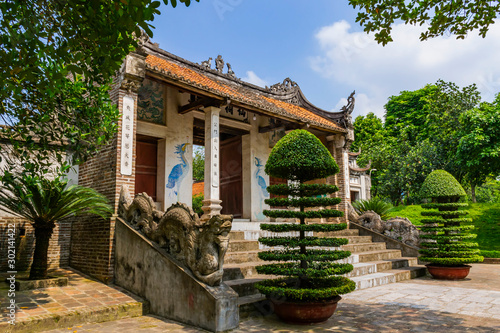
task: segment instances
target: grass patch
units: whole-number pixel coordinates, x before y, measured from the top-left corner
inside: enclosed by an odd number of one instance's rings
[[[475,227],[474,233],[478,236],[476,240],[479,245],[479,249],[486,251],[500,251],[500,203],[476,203],[474,204],[470,204],[468,208],[469,213],[468,217],[472,218],[472,223]],[[403,205],[392,208],[387,214],[388,218],[396,217],[396,216],[408,218],[414,225],[421,225],[421,219],[424,218],[420,215],[423,210],[420,205],[401,206]],[[495,257],[487,256],[493,258]]]
[[[420,222],[424,217],[420,215],[423,210],[420,205],[410,205],[406,206],[400,205],[390,209],[386,214],[388,219],[396,217],[400,217],[407,218],[415,225],[419,225],[423,224]]]

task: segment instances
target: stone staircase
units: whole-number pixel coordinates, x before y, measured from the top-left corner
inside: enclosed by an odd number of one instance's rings
[[[346,275],[356,282],[356,289],[363,289],[410,279],[425,275],[425,266],[419,266],[417,258],[407,257],[402,257],[400,250],[386,249],[386,243],[380,242],[372,242],[371,236],[359,236],[358,229],[347,229],[340,231],[315,234],[321,237],[341,237],[349,239],[349,244],[342,246],[343,250],[351,251],[352,255],[342,261],[350,263],[354,266],[354,270]],[[248,316],[256,307],[262,310],[265,306],[265,297],[255,289],[254,284],[259,281],[273,277],[257,274],[255,267],[267,263],[258,258],[258,253],[264,248],[256,241],[262,232],[253,230],[249,231],[231,231],[229,247],[224,260],[224,275],[223,279],[227,285],[234,289],[239,295],[240,317]]]

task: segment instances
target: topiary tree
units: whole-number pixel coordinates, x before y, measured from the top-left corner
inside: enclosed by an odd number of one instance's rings
[[[467,211],[459,208],[467,207],[467,203],[458,202],[460,198],[465,196],[466,194],[463,188],[453,176],[444,170],[435,170],[427,177],[422,186],[420,193],[422,198],[428,198],[433,199],[431,203],[424,204],[421,206],[429,211],[423,211],[422,215],[428,217],[420,221],[425,225],[419,229],[424,233],[420,236],[422,240],[420,253],[423,255],[419,258],[434,265],[445,266],[462,266],[467,263],[481,262],[484,258],[479,255],[478,244],[472,241],[477,236],[468,232],[475,227],[471,225],[461,225],[461,223],[471,222],[471,219],[463,217],[469,213]]]
[[[347,224],[306,224],[306,219],[338,217],[342,216],[342,212],[332,209],[309,209],[315,207],[335,206],[340,202],[340,198],[319,197],[337,192],[339,187],[332,185],[304,184],[308,181],[333,175],[340,170],[329,152],[317,137],[304,130],[295,130],[283,137],[274,147],[265,166],[265,172],[270,176],[291,180],[290,185],[282,184],[267,187],[270,193],[282,196],[288,196],[288,198],[272,198],[264,201],[271,206],[283,206],[294,207],[289,210],[263,210],[264,215],[274,218],[297,218],[301,223],[285,224],[280,223],[261,224],[261,230],[280,233],[293,232],[294,236],[289,235],[281,237],[259,237],[260,244],[273,247],[277,245],[281,248],[258,253],[260,258],[267,261],[278,261],[278,263],[257,266],[257,273],[284,276],[284,278],[264,280],[256,285],[258,290],[272,299],[279,299],[291,302],[306,302],[340,300],[338,296],[355,290],[355,283],[346,277],[334,276],[350,272],[353,268],[352,264],[341,263],[337,261],[349,257],[351,253],[347,251],[319,249],[311,249],[311,247],[337,247],[347,244],[349,240],[342,238],[326,238],[306,236],[306,232],[328,232],[346,229]]]

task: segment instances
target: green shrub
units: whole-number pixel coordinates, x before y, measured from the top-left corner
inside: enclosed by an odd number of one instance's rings
[[[204,195],[202,194],[198,194],[200,195],[193,196],[192,199],[192,208],[199,216],[203,215],[203,211],[202,208],[203,204],[202,202],[204,199]]]
[[[342,238],[305,237],[305,232],[324,232],[347,229],[347,224],[306,224],[306,219],[311,218],[340,217],[342,212],[332,209],[309,209],[320,206],[327,207],[336,205],[341,201],[337,198],[318,198],[319,195],[335,193],[339,189],[334,185],[303,184],[307,181],[336,174],[339,169],[334,159],[318,138],[304,130],[297,130],[288,134],[275,145],[265,166],[266,173],[274,177],[295,180],[289,185],[281,184],[267,187],[271,194],[290,196],[286,198],[265,199],[266,203],[272,206],[284,206],[300,208],[297,210],[264,210],[264,215],[276,218],[297,218],[301,223],[284,224],[280,223],[261,224],[261,230],[279,233],[294,232],[299,236],[269,237],[261,237],[258,241],[267,246],[279,246],[280,248],[259,253],[259,258],[268,261],[277,261],[278,263],[257,266],[257,273],[285,276],[286,278],[266,280],[256,284],[257,289],[262,293],[274,298],[284,298],[288,301],[302,302],[333,299],[340,294],[347,293],[355,289],[355,283],[346,277],[334,276],[352,271],[353,266],[349,264],[334,262],[351,256],[349,251],[311,249],[311,247],[336,247],[347,244],[349,240]]]
[[[464,197],[466,194],[463,188],[460,184],[451,174],[444,170],[435,170],[428,175],[423,184],[420,191],[420,196],[423,198],[431,198],[439,202],[458,202],[459,197]]]
[[[435,170],[427,177],[422,186],[420,195],[424,198],[432,199],[432,202],[421,206],[429,211],[423,211],[421,215],[427,217],[419,221],[423,224],[420,228],[421,232],[421,260],[435,264],[446,266],[455,266],[468,263],[481,262],[483,259],[478,248],[478,244],[471,241],[477,236],[468,232],[475,227],[471,225],[460,225],[463,223],[470,223],[471,219],[463,217],[469,213],[465,210],[458,210],[467,206],[467,204],[458,202],[460,198],[466,195],[464,190],[455,178],[450,174],[443,170]]]
[[[382,219],[386,220],[388,211],[393,207],[392,204],[386,202],[378,197],[374,197],[373,199],[367,200],[360,199],[352,203],[352,205],[358,214],[362,214],[363,212],[371,210],[380,215]]]
[[[491,251],[481,250],[480,253],[481,256],[488,258],[500,258],[500,251]]]

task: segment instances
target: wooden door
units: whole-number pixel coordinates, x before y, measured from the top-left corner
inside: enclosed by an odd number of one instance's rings
[[[271,176],[270,175],[269,180],[270,185],[287,184],[289,184],[288,183],[287,179],[276,178]],[[282,195],[270,194],[270,197],[271,199],[276,198],[287,198],[287,196]],[[270,208],[279,209],[285,209],[288,207],[284,206],[273,206]]]
[[[223,208],[221,213],[226,214],[231,214],[236,218],[242,217],[243,209],[242,173],[242,143],[241,136],[237,136],[220,142],[220,198],[223,202],[221,204]]]
[[[157,179],[157,155],[158,143],[156,138],[138,135],[136,141],[136,162],[135,185],[135,194],[145,192],[156,201]]]

